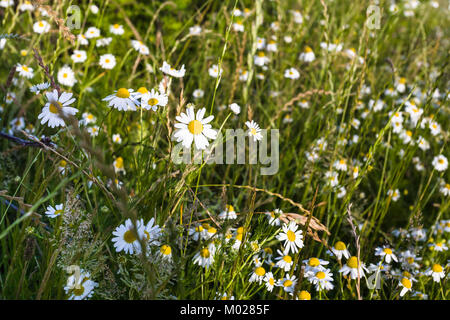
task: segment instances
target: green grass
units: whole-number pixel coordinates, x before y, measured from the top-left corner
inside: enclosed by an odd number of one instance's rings
[[[95,1],[99,8],[97,15],[88,9],[90,1],[81,1],[81,30],[59,28],[54,18],[67,19],[66,9],[75,2],[62,0],[53,3],[51,17],[41,17],[36,10],[23,12],[16,7],[0,8],[1,38],[7,38],[0,60],[1,88],[0,131],[9,137],[0,139],[0,299],[66,299],[71,296],[64,291],[69,275],[66,268],[75,264],[90,274],[88,278],[98,284],[90,299],[215,299],[224,294],[237,299],[293,299],[280,285],[269,292],[263,283],[249,282],[257,256],[277,280],[296,275],[294,294],[307,290],[314,299],[421,299],[425,293],[428,299],[446,299],[450,296],[447,276],[449,252],[429,249],[437,243],[449,244],[450,197],[442,192],[450,182],[449,170],[438,171],[431,162],[438,154],[450,158],[448,146],[450,119],[449,99],[448,10],[443,0],[436,9],[426,0],[407,17],[407,8],[400,1],[398,13],[390,12],[390,1],[380,1],[380,29],[369,29],[365,24],[368,1],[227,1]],[[214,116],[213,129],[247,129],[245,121],[255,120],[262,129],[280,129],[278,173],[266,176],[260,174],[261,164],[174,164],[170,158],[177,142],[172,140],[177,116],[191,103]],[[366,266],[381,262],[374,249],[387,244],[399,259],[382,270],[381,288],[371,289],[364,278],[351,279],[338,272],[346,262],[326,253],[338,241],[343,241],[353,257],[359,255]],[[157,88],[163,79],[169,80],[170,92],[167,105],[155,111],[140,110],[125,112],[110,108],[103,99],[120,88]],[[37,119],[48,98],[29,92],[30,86],[50,81],[49,74],[55,78],[55,86],[73,95],[78,114],[64,119],[68,127],[51,128]],[[288,272],[269,263],[284,246],[277,238],[281,228],[269,225],[266,213],[279,208],[285,213],[301,215],[298,228],[303,232],[304,247],[292,256],[293,266]],[[147,245],[142,255],[115,251],[112,232],[130,217],[135,235],[136,219],[154,220],[162,229],[158,245]],[[301,267],[312,256],[328,261],[334,289],[317,291]],[[264,51],[270,60],[265,70],[254,63],[257,37],[269,40],[276,36],[277,52]],[[112,37],[108,46],[97,47],[93,38],[86,47],[70,40],[93,26],[101,30],[100,38]],[[208,243],[217,246],[212,265],[205,269],[192,261],[195,255]],[[198,221],[218,230],[211,240],[194,241],[188,231]],[[403,114],[403,127],[411,132],[413,143],[405,143],[390,123],[390,111]],[[73,69],[77,82],[71,87],[59,83],[58,72],[65,64]],[[177,70],[184,64],[187,72],[183,78],[170,78],[159,70],[165,60]],[[28,80],[16,72],[13,80],[7,78],[18,63],[33,68],[34,76]],[[227,204],[234,206],[239,218],[221,223],[218,217]],[[405,108],[413,99],[423,112],[415,126]],[[110,70],[102,69],[98,62],[105,53],[113,53],[118,63]],[[64,203],[64,214],[52,219],[45,215],[46,207]],[[438,263],[446,276],[437,283],[425,272]],[[51,23],[50,33],[33,33],[33,23],[42,19]],[[405,77],[407,89],[393,97],[384,93]],[[21,145],[15,137],[29,141],[42,136],[50,137],[54,145],[34,142],[34,146]],[[400,280],[413,276],[412,290],[400,298]],[[129,41],[138,39],[148,46],[149,55],[138,54]],[[309,45],[317,58],[308,64],[297,58]],[[86,51],[87,61],[75,64],[70,55],[77,49]],[[321,48],[321,42],[342,44],[342,52],[331,52]],[[301,72],[298,80],[284,78],[285,69],[293,67]],[[172,261],[163,260],[159,253],[162,245],[171,246]],[[339,184],[332,188],[325,177],[328,171],[337,172]],[[418,268],[411,268],[406,261],[405,250],[415,253]],[[207,70],[216,63],[224,70],[220,78],[211,77]],[[307,159],[321,138],[327,146],[317,151],[317,161]],[[421,121],[436,121],[442,130],[436,135]],[[124,26],[124,35],[112,35],[108,29],[115,23]],[[84,112],[92,113],[96,120],[87,126],[80,124]],[[122,156],[125,173],[114,172],[113,161]],[[343,158],[347,161],[347,171],[337,171],[332,165]],[[243,227],[242,244],[233,250],[238,227]],[[370,109],[370,100],[383,100],[383,110]],[[352,48],[364,60],[350,59],[345,50]],[[36,49],[50,73],[46,74],[32,50]],[[250,9],[248,16],[234,16],[233,9]],[[296,23],[291,10],[300,10],[304,22]],[[236,102],[242,110],[235,116],[227,106]],[[422,136],[430,145],[423,151],[416,142]],[[202,33],[190,36],[189,28],[200,24]],[[14,129],[13,123],[22,116],[26,127]],[[86,130],[98,125],[99,134],[93,138]],[[239,81],[240,69],[248,70],[248,80]],[[232,25],[238,20],[244,27],[244,32],[237,32]],[[398,201],[387,195],[388,191],[399,189]],[[196,88],[204,90],[203,98],[193,99]],[[416,229],[425,232],[421,241],[413,236]],[[112,134],[120,134],[123,142],[114,144]],[[405,237],[394,236],[393,230],[405,230]],[[310,104],[306,110],[297,104],[304,99]],[[228,229],[232,239],[227,243],[222,239]],[[10,104],[5,100],[11,91],[16,96]],[[58,170],[62,160],[66,163],[64,174]],[[357,129],[350,124],[355,118],[361,122]],[[273,251],[273,258],[265,256],[264,249]],[[352,175],[355,166],[360,169],[357,178]],[[424,168],[417,170],[416,158]],[[343,187],[346,195],[338,196]],[[113,181],[120,180],[120,189]]]

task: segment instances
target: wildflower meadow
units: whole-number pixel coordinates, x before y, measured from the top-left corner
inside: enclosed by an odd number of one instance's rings
[[[162,1],[120,0],[0,0],[0,300],[445,300],[449,299],[450,243],[449,97],[450,7],[449,1],[389,0],[354,1],[322,0],[183,0]]]

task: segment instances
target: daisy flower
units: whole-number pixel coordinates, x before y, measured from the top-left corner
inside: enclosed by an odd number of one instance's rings
[[[160,69],[163,73],[167,74],[173,77],[179,78],[184,77],[185,73],[185,68],[184,63],[181,67],[180,70],[177,70],[173,68],[165,61],[164,60],[163,65]]]
[[[290,271],[291,268],[293,264],[293,260],[291,256],[282,252],[278,249],[277,248],[277,252],[279,256],[274,259],[277,261],[276,266],[282,269],[286,272]]]
[[[120,134],[113,134],[112,139],[113,142],[119,144],[121,144],[122,140]]]
[[[64,209],[63,204],[58,204],[53,208],[52,206],[48,206],[46,210],[45,215],[49,217],[50,218],[56,218],[60,216],[60,215],[64,213]]]
[[[252,282],[258,282],[258,284],[261,284],[265,277],[266,273],[265,269],[262,267],[261,266],[254,268],[254,269],[249,280],[250,284]]]
[[[131,40],[131,44],[133,48],[141,54],[144,55],[148,55],[149,53],[149,48],[144,44],[141,41],[137,40]]]
[[[274,211],[265,213],[269,220],[269,224],[275,226],[279,226],[281,225],[281,221],[279,218],[283,211],[279,209],[275,209]]]
[[[100,30],[98,28],[94,27],[89,27],[84,34],[87,39],[96,38],[100,36]]]
[[[450,183],[446,183],[445,185],[445,183],[441,186],[440,191],[444,196],[450,196]]]
[[[236,213],[232,205],[226,205],[226,206],[225,210],[221,212],[218,216],[218,218],[222,220],[229,219],[236,219],[237,217]]]
[[[273,292],[272,291],[276,283],[276,281],[272,272],[267,272],[264,277],[264,280],[266,288],[269,292]]]
[[[92,297],[94,292],[94,288],[98,287],[98,283],[95,282],[90,279],[90,273],[81,270],[78,280],[75,274],[71,275],[68,279],[67,284],[64,288],[65,292],[69,296],[68,300],[83,300]]]
[[[136,223],[136,233],[131,219],[127,219],[124,224],[117,227],[113,233],[114,237],[112,241],[117,252],[123,251],[128,254],[139,253],[141,252],[141,247],[138,238],[143,239],[144,237],[144,227],[142,224]]]
[[[425,271],[425,275],[430,276],[432,276],[434,281],[437,282],[438,282],[445,278],[444,268],[439,264],[435,263],[431,268],[429,268]]]
[[[93,137],[99,136],[98,135],[99,131],[99,127],[97,126],[92,126],[87,129],[88,133]]]
[[[277,286],[283,287],[283,290],[288,293],[292,294],[295,288],[295,286],[297,282],[296,276],[295,275],[289,276],[291,275],[287,274],[286,273],[285,278],[279,280],[277,284]]]
[[[212,244],[208,245],[210,246],[204,247],[200,250],[200,251],[196,253],[193,259],[193,263],[205,268],[205,267],[208,268],[213,263],[215,251],[216,247]]]
[[[217,77],[222,75],[223,70],[221,68],[219,69],[218,65],[215,64],[209,68],[208,71],[209,75],[214,78],[218,78]]]
[[[38,21],[34,23],[33,27],[33,31],[36,33],[40,34],[47,33],[50,29],[50,25],[47,21],[41,20],[43,21]]]
[[[296,300],[311,300],[311,295],[308,291],[304,290],[300,291],[297,294]]]
[[[153,88],[150,92],[148,91],[142,94],[141,97],[141,107],[147,110],[153,109],[151,110],[156,111],[158,107],[159,106],[163,107],[167,105],[168,101],[168,97],[165,93],[161,93],[157,91]]]
[[[392,260],[396,262],[398,262],[397,256],[394,254],[392,249],[388,247],[384,246],[386,247],[377,247],[375,250],[375,255],[384,258],[384,261],[389,264]]]
[[[109,31],[113,34],[118,35],[122,35],[124,32],[123,26],[118,24],[115,24],[110,26]]]
[[[108,38],[101,38],[96,41],[96,47],[102,47],[107,46],[111,43],[112,39],[111,37],[106,37]]]
[[[165,244],[160,247],[159,254],[164,260],[171,261],[172,259],[172,249],[169,245]]]
[[[96,118],[93,114],[88,112],[84,112],[82,115],[82,119],[83,118],[80,122],[80,124],[87,125],[93,123],[95,123],[96,119]]]
[[[71,59],[72,59],[74,63],[80,63],[84,62],[87,58],[87,56],[86,51],[82,50],[74,50],[73,54],[71,55]]]
[[[189,34],[195,36],[193,35],[198,35],[202,32],[202,28],[198,25],[195,25],[189,28]]]
[[[402,297],[409,291],[411,291],[412,285],[412,281],[409,279],[405,277],[404,277],[400,280],[399,285],[401,288],[402,286],[402,289],[400,293],[400,297]]]
[[[346,159],[341,159],[337,161],[336,161],[333,166],[338,170],[343,171],[347,171],[347,163]]]
[[[154,218],[152,217],[146,225],[144,225],[144,223],[143,219],[141,219],[137,222],[144,226],[144,240],[146,240],[149,244],[158,246],[160,244],[159,240],[162,234],[161,229],[156,223]]]
[[[436,170],[440,172],[445,171],[448,167],[448,159],[443,155],[438,155],[433,158],[432,164]]]
[[[331,274],[330,269],[326,269],[325,268],[321,269],[316,269],[306,275],[310,283],[314,284],[316,286],[316,290],[318,291],[325,290],[331,290],[335,287],[332,283],[333,279]]]
[[[105,101],[109,101],[108,106],[116,109],[120,111],[136,111],[136,107],[139,103],[135,97],[137,95],[133,91],[133,89],[120,88],[113,94],[108,96],[101,100]]]
[[[388,190],[387,194],[390,198],[391,196],[392,201],[396,202],[400,197],[400,193],[398,189],[392,190],[394,189],[389,189],[391,190]]]
[[[27,0],[25,1],[18,7],[20,11],[24,12],[25,11],[32,11],[34,10],[34,6],[32,5],[30,1]]]
[[[254,142],[262,140],[263,137],[261,133],[261,130],[258,124],[253,120],[251,121],[246,121],[245,124],[249,129],[248,130],[248,134],[251,138],[252,136]]]
[[[30,91],[33,93],[38,94],[42,91],[48,89],[50,87],[50,83],[46,82],[47,83],[42,83],[34,85],[31,88],[30,86]]]
[[[358,277],[358,270],[359,272],[359,276],[360,278],[364,277],[364,272],[363,268],[366,268],[358,261],[357,257],[353,256],[348,259],[346,263],[339,271],[341,273],[345,276],[350,275],[351,280],[352,279],[357,279]]]
[[[264,52],[263,51],[259,51],[254,57],[254,61],[255,65],[260,66],[264,66],[266,64],[270,61],[268,57],[266,57]]]
[[[320,259],[313,257],[311,257],[311,258],[307,260],[303,260],[303,263],[306,265],[305,270],[305,274],[307,274],[311,272],[315,273],[318,270],[323,270],[327,269],[323,266],[326,265],[330,264],[329,263],[328,261]]]
[[[68,65],[64,65],[58,72],[57,77],[59,83],[66,86],[71,87],[78,81],[75,79],[75,75],[73,71]]]
[[[53,92],[45,92],[48,101],[38,116],[38,119],[42,119],[41,124],[47,123],[48,126],[52,128],[60,126],[65,127],[66,125],[64,119],[60,115],[61,112],[64,116],[75,115],[78,111],[78,109],[69,106],[75,101],[75,98],[72,98],[72,93],[62,92],[59,97],[57,90],[54,88]]]
[[[80,45],[88,45],[89,43],[89,42],[84,34],[80,34],[77,36],[77,40]]]
[[[176,132],[175,130],[174,137],[177,142],[181,142],[185,148],[190,148],[194,141],[196,149],[203,150],[209,145],[208,139],[215,140],[217,137],[217,131],[211,128],[210,122],[214,119],[213,115],[203,118],[206,111],[206,108],[199,109],[195,115],[194,106],[188,106],[186,113],[181,113],[181,115],[176,117],[176,120],[180,122],[175,124]]]
[[[241,108],[238,104],[234,103],[233,103],[229,105],[229,107],[234,114],[238,115],[240,113],[241,109]]]
[[[201,89],[195,89],[193,93],[193,98],[195,99],[199,99],[203,97],[204,95],[204,91]]]
[[[16,70],[19,74],[19,75],[28,79],[31,79],[34,75],[33,70],[32,68],[25,65],[19,64],[18,64],[16,68]]]
[[[282,231],[284,231],[276,236],[279,241],[284,241],[285,252],[286,254],[290,252],[297,253],[299,248],[303,248],[303,243],[302,238],[303,238],[301,230],[297,230],[298,226],[295,221],[291,221],[288,225],[282,225]]]
[[[300,76],[299,72],[294,68],[288,68],[290,69],[286,69],[284,73],[284,77],[289,79],[293,79],[294,80],[299,78]]]
[[[116,64],[116,59],[114,55],[110,54],[105,54],[101,56],[100,55],[99,65],[104,69],[109,69],[107,70],[114,68],[114,67]]]
[[[121,172],[125,173],[124,165],[122,157],[117,157],[114,161],[113,163],[114,169],[116,173]]]

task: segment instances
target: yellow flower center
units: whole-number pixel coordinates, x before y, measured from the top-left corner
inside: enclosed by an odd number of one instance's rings
[[[41,20],[38,24],[40,28],[41,26],[41,28],[44,27],[44,24]]]
[[[313,52],[312,48],[311,48],[308,46],[305,47],[305,52],[308,53]]]
[[[79,284],[79,288],[76,288],[72,291],[75,296],[82,296],[84,292],[84,288],[82,284]]]
[[[341,242],[343,241],[338,241],[337,243],[336,241],[335,248],[335,249],[341,251],[346,250],[346,246],[345,243]]]
[[[289,287],[293,285],[293,282],[290,280],[285,280],[283,284],[284,287]]]
[[[188,129],[191,133],[195,135],[199,134],[203,131],[203,127],[202,123],[198,120],[192,120],[188,125]]]
[[[53,104],[52,102],[49,107],[49,111],[52,113],[57,114],[59,113],[59,108],[62,108],[62,104],[60,102],[56,102],[56,104],[59,106],[55,106],[54,102]]]
[[[126,243],[133,243],[137,239],[134,234],[132,230],[129,230],[125,232],[123,237]]]
[[[125,88],[121,88],[117,91],[116,95],[117,97],[122,98],[129,98],[130,94],[128,90]]]
[[[311,296],[309,292],[303,290],[298,293],[298,298],[301,300],[311,300]]]
[[[312,267],[316,267],[321,264],[320,263],[319,259],[315,258],[310,258],[308,264],[310,264],[308,265]]]
[[[288,230],[287,233],[287,237],[290,242],[294,242],[296,240],[296,236],[294,232],[290,230]]]
[[[326,275],[324,272],[320,271],[316,273],[316,277],[319,279],[324,279]]]
[[[152,106],[154,106],[159,102],[158,99],[154,98],[152,98],[148,100],[148,104]]]
[[[410,280],[406,278],[402,278],[401,282],[404,287],[408,289],[411,289],[412,285],[412,284]]]
[[[168,256],[166,255],[170,255],[172,250],[170,246],[166,245],[163,245],[160,249],[160,251],[162,254]]]
[[[63,213],[63,210],[56,210],[54,213],[54,215],[59,215]]]
[[[67,163],[65,160],[61,160],[59,164],[61,168],[62,167],[64,167],[68,164]]]
[[[442,266],[438,264],[433,264],[432,268],[433,272],[437,273],[441,273],[443,270]]]
[[[352,257],[351,256],[347,262],[347,266],[353,269],[356,269],[358,266],[358,261],[357,257],[353,256]]]
[[[121,168],[123,168],[123,159],[122,157],[118,157],[116,160],[116,162],[115,166],[120,169]]]
[[[384,253],[388,255],[392,255],[392,250],[389,248],[385,248],[383,251]],[[394,195],[395,197],[395,192]]]
[[[210,254],[210,250],[209,252],[208,248],[203,248],[200,252],[200,256],[204,258],[209,258]]]
[[[116,29],[120,28],[119,27],[119,24],[115,24],[112,26]]]
[[[289,264],[293,261],[292,260],[291,256],[287,255],[286,254],[283,258],[284,261]]]
[[[147,88],[143,87],[141,87],[136,91],[142,94],[148,93],[148,92]]]
[[[257,55],[260,57],[264,57],[265,56],[264,52],[260,51],[260,53],[259,51]]]
[[[234,209],[232,205],[226,205],[226,210],[229,212],[234,212]]]
[[[22,69],[27,72],[29,71],[29,68],[26,66],[22,66]]]
[[[260,276],[264,276],[266,272],[264,268],[262,267],[257,267],[254,272],[255,272],[256,275]]]
[[[414,258],[413,257],[409,257],[408,256],[407,261],[409,264],[413,264],[414,262]]]

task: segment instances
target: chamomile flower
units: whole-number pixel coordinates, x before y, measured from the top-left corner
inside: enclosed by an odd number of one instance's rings
[[[346,263],[339,271],[341,273],[345,276],[349,275],[351,279],[357,279],[358,277],[358,272],[360,278],[364,277],[364,268],[365,268],[363,264],[359,262],[356,256],[353,256],[348,259]]]
[[[297,253],[299,249],[303,247],[303,243],[302,239],[303,239],[302,231],[298,230],[298,226],[295,221],[291,221],[288,225],[283,225],[281,233],[276,236],[279,241],[284,241],[285,252],[286,254],[290,252]]]
[[[248,130],[248,135],[251,137],[253,137],[253,141],[255,142],[261,140],[262,140],[263,137],[261,133],[261,130],[258,124],[253,120],[251,121],[246,121],[245,124],[249,129]]]
[[[387,193],[388,197],[389,197],[393,200],[391,201],[397,202],[400,197],[400,193],[398,189],[392,190],[394,189],[389,189]]]
[[[217,65],[215,64],[209,68],[208,71],[209,75],[214,78],[220,77],[219,76],[222,74],[223,70]]]
[[[445,183],[441,186],[440,191],[444,196],[450,196],[450,183]]]
[[[87,56],[86,51],[82,50],[74,50],[73,54],[71,55],[71,59],[72,59],[74,63],[80,63],[84,62],[87,58]]]
[[[159,106],[163,107],[167,105],[168,101],[168,97],[167,94],[158,92],[154,89],[152,89],[149,93],[147,90],[147,92],[141,95],[141,107],[147,110],[151,110],[156,111],[158,107]]]
[[[124,29],[122,25],[116,24],[112,24],[114,25],[110,25],[109,31],[111,31],[109,32],[115,35],[120,35],[124,34]]]
[[[96,41],[96,47],[103,47],[107,46],[111,43],[112,39],[111,37],[106,37],[108,38],[101,38]]]
[[[30,86],[30,91],[33,93],[38,94],[42,91],[48,89],[50,87],[50,83],[46,82],[47,83],[42,83],[34,85],[31,88]]]
[[[77,36],[77,40],[80,45],[88,45],[89,43],[89,42],[85,35],[84,34],[80,34]]]
[[[195,89],[193,92],[193,98],[195,99],[199,99],[203,97],[204,95],[204,91],[201,89]]]
[[[265,277],[266,273],[266,271],[263,267],[259,266],[258,268],[258,266],[254,268],[254,269],[249,280],[250,284],[252,282],[258,282],[258,284],[261,284]]]
[[[16,70],[19,74],[19,75],[28,79],[31,79],[34,75],[33,70],[32,68],[25,65],[19,64],[18,64],[16,68]]]
[[[94,137],[98,136],[99,132],[99,127],[97,126],[92,126],[87,129],[88,133],[93,137]]]
[[[332,283],[333,280],[332,275],[330,269],[322,268],[324,269],[315,269],[312,271],[306,274],[306,276],[308,279],[310,283],[314,284],[317,291],[327,290],[331,290],[335,287]]]
[[[388,247],[384,246],[386,247],[377,247],[375,250],[375,255],[384,258],[384,261],[389,264],[392,260],[396,262],[398,262],[397,256],[394,254],[392,249]]]
[[[289,276],[291,275],[287,274],[286,273],[285,278],[278,280],[277,286],[278,286],[282,287],[284,291],[290,294],[292,294],[295,289],[295,286],[297,282],[297,279],[295,275]]]
[[[94,27],[89,27],[84,34],[87,39],[96,38],[100,36],[100,30],[98,28]]]
[[[267,272],[264,277],[264,280],[266,288],[269,292],[273,292],[272,291],[276,283],[276,281],[272,272]]]
[[[72,93],[62,92],[60,96],[55,88],[52,92],[46,92],[46,96],[48,101],[45,105],[41,112],[38,116],[38,119],[42,119],[41,124],[47,123],[48,126],[52,128],[61,126],[64,127],[66,126],[64,119],[61,117],[60,112],[65,116],[74,115],[78,112],[78,109],[69,106],[75,101],[75,98],[72,98]]]
[[[441,252],[449,250],[447,249],[449,248],[445,245],[444,241],[437,241],[434,243],[430,243],[429,246],[433,251]]]
[[[325,177],[328,185],[332,187],[334,187],[338,185],[339,184],[338,177],[338,172],[328,171],[325,173]]]
[[[105,54],[101,56],[100,55],[99,65],[104,69],[110,70],[111,69],[116,65],[116,59],[114,55],[110,54]]]
[[[218,218],[222,220],[231,219],[236,219],[237,217],[236,213],[232,205],[226,205],[225,210],[221,212],[218,216]]]
[[[268,57],[266,56],[265,55],[264,51],[259,51],[254,57],[254,64],[258,66],[263,66],[269,62],[270,61]]]
[[[184,64],[179,70],[177,70],[173,68],[165,61],[164,60],[163,65],[160,69],[163,73],[167,74],[173,77],[179,78],[184,77],[186,71],[185,68]]]
[[[113,134],[112,139],[113,142],[119,144],[123,143],[122,142],[122,140],[120,134]]]
[[[176,132],[175,130],[174,137],[177,142],[181,142],[185,148],[190,148],[193,142],[194,142],[196,149],[203,150],[209,145],[208,139],[213,140],[217,139],[217,131],[211,128],[210,122],[214,119],[213,115],[203,118],[206,111],[206,108],[199,109],[195,115],[194,106],[188,106],[186,113],[181,113],[181,115],[176,117],[176,120],[180,122],[175,124]]]
[[[41,34],[49,32],[50,28],[50,25],[47,21],[43,20],[42,21],[38,21],[34,23],[33,27],[33,31],[36,33]]]
[[[244,26],[241,20],[238,20],[234,22],[232,26],[234,31],[239,32],[244,32]]]
[[[144,240],[148,242],[151,245],[159,246],[160,244],[159,240],[162,234],[161,229],[156,223],[154,218],[152,217],[145,226],[144,223],[143,219],[141,219],[137,222],[144,226],[144,232],[143,230],[144,236]]]
[[[340,159],[335,162],[333,166],[334,166],[334,168],[340,171],[347,171],[347,160],[345,159]]]
[[[297,294],[296,300],[311,300],[311,295],[308,291],[304,290],[300,291]]]
[[[64,65],[58,72],[57,77],[59,83],[66,86],[71,87],[78,81],[75,79],[75,75],[73,71],[68,65]]]
[[[18,6],[20,7],[18,7],[20,11],[24,12],[25,11],[32,11],[34,10],[34,6],[32,5],[30,1],[27,0],[25,1]]]
[[[290,69],[286,69],[284,75],[285,78],[292,79],[294,80],[299,78],[300,76],[299,72],[294,68],[288,68]]]
[[[312,257],[306,260],[302,260],[305,265],[305,274],[307,274],[311,272],[315,273],[315,271],[320,270],[324,270],[326,269],[324,266],[329,264],[329,262],[325,260],[320,259],[315,257]]]
[[[90,273],[81,270],[79,275],[74,274],[69,277],[67,281],[67,285],[64,287],[65,293],[69,296],[67,300],[83,300],[92,297],[95,288],[98,287],[98,283],[97,283],[90,279]]]
[[[193,263],[205,268],[209,268],[213,262],[214,260],[214,256],[216,248],[215,248],[214,244],[210,244],[210,245],[203,247],[200,251],[196,253],[193,259]]]
[[[400,93],[401,93],[405,92],[406,86],[406,78],[405,78],[402,77],[397,80],[396,81],[395,89]]]
[[[116,109],[120,111],[136,111],[136,107],[139,103],[136,98],[135,99],[136,94],[133,89],[119,88],[115,93],[104,98],[103,101],[108,101],[108,106]]]
[[[275,226],[280,226],[281,224],[281,220],[279,219],[283,211],[279,209],[275,209],[274,211],[265,213],[269,220],[269,224]]]
[[[133,48],[141,54],[144,55],[148,55],[149,53],[149,49],[142,41],[136,40],[131,40],[131,44]]]
[[[202,31],[202,30],[201,26],[197,25],[195,25],[189,28],[189,34],[195,36],[195,35],[199,35]]]
[[[402,297],[409,291],[411,291],[412,285],[412,281],[406,277],[404,277],[400,280],[399,285],[401,288],[402,286],[402,289],[400,293],[400,297]]]
[[[278,262],[275,265],[280,268],[284,270],[285,272],[289,272],[291,268],[293,265],[293,261],[292,256],[289,255],[282,252],[278,249],[277,248],[277,252],[279,256],[274,259]]]
[[[234,114],[238,115],[240,113],[241,109],[241,108],[237,103],[233,103],[229,105],[229,107]]]
[[[138,239],[144,239],[144,227],[142,224],[136,223],[136,229],[135,231],[133,222],[129,219],[127,219],[124,224],[118,226],[113,232],[114,237],[112,241],[117,252],[123,251],[128,254],[139,253],[141,252],[141,247]]]
[[[440,280],[445,278],[445,275],[443,267],[439,264],[433,264],[432,266],[425,271],[425,275],[430,276],[432,277],[435,282],[440,282]]]
[[[113,165],[114,169],[116,173],[121,172],[125,173],[124,164],[123,158],[122,157],[118,157],[114,160]]]
[[[58,204],[54,206],[56,207],[48,206],[45,213],[46,217],[47,216],[50,218],[56,218],[64,214],[64,208],[63,204]]]
[[[443,155],[438,155],[433,158],[432,164],[437,171],[441,172],[447,170],[448,166],[448,159]]]

